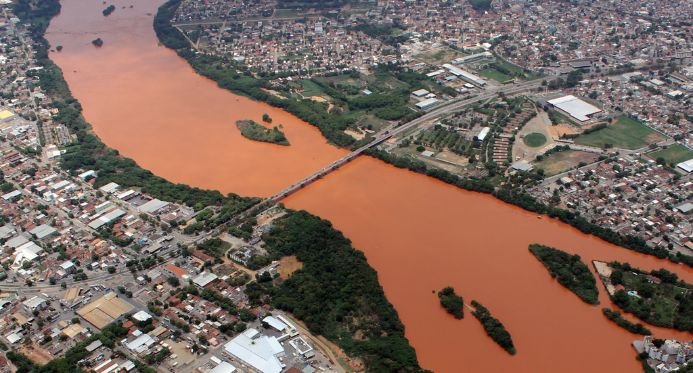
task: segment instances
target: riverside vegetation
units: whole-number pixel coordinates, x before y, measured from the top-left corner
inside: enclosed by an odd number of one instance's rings
[[[289,279],[274,286],[261,281],[248,285],[246,292],[255,304],[267,298],[277,307],[289,311],[305,322],[313,333],[321,334],[339,345],[350,355],[362,358],[370,371],[421,372],[414,350],[404,335],[404,327],[395,310],[387,300],[375,272],[367,263],[364,255],[352,247],[350,242],[328,222],[305,212],[292,212],[278,223],[265,240],[274,258],[295,254],[305,267]],[[23,21],[31,24],[31,35],[37,45],[36,57],[45,69],[37,72],[42,87],[54,100],[53,106],[60,111],[55,121],[66,124],[77,139],[68,149],[60,165],[74,174],[81,169],[93,169],[98,172],[97,187],[112,181],[127,187],[137,187],[157,198],[182,202],[201,210],[208,206],[221,207],[215,216],[207,219],[218,226],[260,200],[253,198],[243,198],[231,193],[225,196],[218,192],[172,183],[139,167],[133,160],[121,157],[117,151],[110,149],[95,136],[81,114],[81,105],[71,94],[59,67],[48,58],[48,43],[43,36],[51,18],[60,12],[59,0],[20,0],[15,5],[15,12]],[[47,370],[30,367],[24,371],[74,372],[58,358]],[[18,361],[26,359],[17,353]],[[261,280],[266,281],[268,276],[263,276]]]
[[[450,287],[446,287],[437,293],[440,301],[441,306],[446,309],[446,311],[452,315],[457,319],[464,319],[464,314],[463,310],[464,306],[463,298],[455,293],[454,288]]]
[[[570,290],[586,303],[594,305],[599,304],[596,282],[592,274],[586,264],[581,260],[579,255],[572,255],[566,252],[550,247],[537,244],[533,244],[529,246],[530,252],[548,269],[552,277],[557,279],[559,283]]]
[[[414,350],[404,335],[404,328],[394,308],[386,299],[375,272],[368,264],[363,254],[352,247],[350,241],[332,227],[330,223],[306,212],[291,212],[276,224],[265,240],[273,258],[294,254],[305,266],[289,279],[274,286],[271,276],[261,276],[258,282],[247,285],[246,292],[255,304],[267,298],[277,307],[289,311],[305,322],[313,333],[320,334],[338,344],[349,354],[363,359],[369,371],[421,372]],[[31,35],[36,44],[36,57],[44,69],[37,72],[41,86],[54,100],[53,106],[60,112],[53,120],[66,124],[77,139],[62,157],[61,166],[74,174],[83,169],[92,169],[98,172],[97,187],[112,181],[126,187],[139,187],[144,192],[160,199],[181,202],[200,210],[208,206],[219,206],[219,212],[208,220],[216,226],[230,220],[233,216],[258,202],[257,198],[243,198],[231,193],[225,196],[218,192],[172,183],[141,168],[132,160],[120,156],[117,151],[110,149],[95,136],[81,114],[81,105],[71,94],[59,67],[48,58],[48,41],[43,37],[51,18],[60,12],[60,0],[19,0],[15,5],[15,12],[23,22],[29,23]],[[21,371],[30,372],[78,372],[70,360],[57,359],[44,368],[32,365]],[[149,373],[152,369],[140,364],[141,370]],[[27,361],[21,354],[16,354],[17,361]],[[155,22],[161,23],[160,12]]]
[[[240,120],[235,123],[241,132],[242,136],[252,140],[286,146],[290,145],[289,142],[282,131],[276,126],[272,128],[267,128],[252,120]]]
[[[383,67],[410,88],[399,92],[384,91],[364,97],[351,98],[330,86],[322,84],[321,88],[341,105],[342,110],[328,112],[326,104],[306,99],[282,99],[263,90],[270,88],[267,77],[256,77],[245,67],[217,56],[209,56],[192,51],[188,40],[169,22],[182,0],[169,0],[159,8],[154,20],[154,29],[161,43],[188,61],[198,73],[215,81],[220,87],[264,102],[287,111],[317,127],[328,140],[338,146],[353,148],[364,144],[367,139],[357,141],[343,131],[365,113],[371,113],[377,117],[388,120],[397,120],[401,125],[421,115],[408,109],[403,100],[413,90],[424,87],[425,75],[405,70],[395,65]],[[404,168],[433,177],[464,189],[491,194],[503,201],[540,214],[546,214],[572,226],[587,234],[592,234],[608,242],[639,252],[693,266],[693,256],[671,252],[662,248],[652,248],[643,239],[630,235],[624,235],[591,222],[577,213],[544,204],[514,185],[509,185],[498,187],[488,179],[464,178],[441,169],[428,167],[423,162],[390,154],[384,151],[371,149],[368,154],[400,168]],[[478,0],[485,5],[488,0]],[[444,92],[453,96],[455,92]]]
[[[415,353],[404,334],[404,327],[392,305],[386,298],[375,271],[369,266],[363,253],[353,248],[350,241],[332,227],[330,222],[303,211],[289,211],[288,215],[278,220],[272,230],[263,237],[272,260],[294,255],[303,264],[303,268],[293,273],[291,277],[284,281],[276,280],[276,284],[266,282],[257,284],[259,295],[251,297],[253,301],[263,297],[271,298],[270,303],[277,308],[290,312],[305,322],[312,333],[319,334],[338,344],[348,355],[363,358],[367,371],[380,372],[420,371]]]
[[[686,331],[693,332],[693,285],[678,280],[678,276],[664,269],[656,270],[648,272],[632,267],[627,263],[612,262],[608,264],[613,270],[608,280],[612,285],[624,287],[612,295],[613,302],[623,310],[652,325]]]
[[[48,43],[44,36],[45,31],[52,17],[58,14],[60,10],[59,0],[20,0],[15,3],[14,13],[23,21],[30,24],[30,34],[35,43],[36,52],[35,57],[43,69],[35,72],[39,79],[39,84],[53,100],[52,107],[59,110],[53,119],[57,122],[65,124],[76,137],[76,141],[65,148],[66,152],[62,157],[60,166],[75,175],[81,170],[90,169],[97,171],[98,175],[95,186],[97,188],[110,182],[115,182],[124,187],[138,187],[145,193],[163,200],[180,202],[199,210],[207,206],[221,206],[220,216],[224,217],[216,222],[220,224],[259,201],[255,198],[244,198],[231,193],[226,196],[217,191],[205,190],[181,184],[172,183],[140,167],[131,159],[120,156],[117,151],[109,148],[96,136],[92,132],[90,127],[83,117],[81,105],[72,95],[59,67],[48,58]]]
[[[488,309],[474,299],[471,304],[475,310],[472,313],[481,323],[485,330],[486,334],[492,338],[498,345],[513,356],[516,352],[511,336],[502,323],[497,318],[493,317]]]
[[[608,308],[603,308],[602,311],[607,318],[615,323],[619,326],[635,334],[648,335],[652,334],[650,330],[646,328],[643,324],[639,323],[634,323],[624,318],[619,311],[612,310]]]

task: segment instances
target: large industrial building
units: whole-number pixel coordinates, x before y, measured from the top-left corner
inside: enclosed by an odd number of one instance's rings
[[[444,64],[443,67],[447,69],[450,73],[456,76],[477,86],[482,87],[486,85],[486,81],[478,76],[461,69],[449,64]]]
[[[568,95],[548,101],[548,103],[580,122],[589,121],[594,114],[602,112],[601,109],[578,98],[572,95]]]
[[[266,373],[280,373],[284,368],[284,364],[278,359],[284,356],[284,349],[275,337],[270,337],[260,334],[258,330],[251,328],[240,334],[225,345],[225,349],[227,353],[239,360],[249,367],[255,372]]]

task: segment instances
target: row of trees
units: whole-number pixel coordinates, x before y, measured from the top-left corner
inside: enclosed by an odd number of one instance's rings
[[[500,346],[505,350],[513,356],[516,352],[511,336],[502,323],[497,318],[493,317],[489,310],[474,299],[471,304],[475,310],[472,313],[481,323],[484,328],[486,333],[490,337]]]
[[[619,326],[631,332],[632,333],[644,335],[652,335],[651,331],[642,324],[640,323],[634,323],[624,318],[620,312],[607,308],[603,308],[602,311],[607,318],[615,323]]]
[[[557,279],[559,283],[577,295],[580,299],[589,304],[599,304],[598,293],[594,277],[586,265],[581,259],[579,255],[572,255],[557,249],[537,244],[533,244],[529,246],[530,252],[548,269],[552,277]]]
[[[133,160],[121,157],[117,151],[109,148],[90,132],[90,127],[81,114],[82,108],[78,101],[72,96],[59,68],[48,57],[48,43],[43,36],[50,18],[58,13],[60,9],[59,0],[21,0],[16,3],[15,8],[16,14],[31,25],[31,33],[36,45],[36,56],[43,69],[37,72],[41,86],[54,100],[52,106],[58,110],[55,120],[66,125],[77,137],[77,141],[66,149],[66,154],[62,157],[61,166],[75,175],[82,169],[95,169],[99,175],[95,187],[115,182],[125,187],[140,187],[143,192],[163,200],[180,202],[197,209],[212,205],[220,206],[235,213],[244,210],[258,201],[258,199],[240,197],[234,194],[223,195],[217,191],[205,190],[181,184],[172,183],[138,166]],[[224,215],[229,219],[231,214]]]

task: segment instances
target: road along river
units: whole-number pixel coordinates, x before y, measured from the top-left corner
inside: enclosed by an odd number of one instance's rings
[[[584,259],[621,260],[646,269],[666,267],[692,282],[693,270],[613,246],[561,223],[505,204],[487,195],[464,191],[427,177],[392,167],[374,159],[362,157],[285,200],[289,207],[305,209],[333,222],[366,256],[377,272],[387,295],[400,314],[423,367],[439,372],[640,372],[631,341],[637,338],[606,320],[598,307],[588,306],[551,279],[545,269],[527,250],[528,243],[538,242],[580,254]],[[63,70],[66,79],[98,136],[107,144],[157,174],[177,182],[244,195],[269,196],[347,153],[328,144],[315,128],[282,111],[220,89],[212,82],[199,76],[173,52],[157,44],[151,21],[162,0],[113,1],[117,11],[105,18],[101,13],[105,5],[94,0],[63,0],[61,14],[52,21],[47,37],[53,47],[63,45],[63,51],[51,53],[51,57]],[[433,291],[448,285],[455,286],[468,302],[475,298],[485,305],[505,324],[513,338],[519,354],[510,357],[486,336],[478,322],[469,315],[462,321],[453,319],[442,310]],[[259,119],[266,112],[276,125],[281,123],[292,146],[286,147],[249,141],[240,136],[234,124],[237,119]],[[692,337],[686,334],[652,328],[659,336]],[[105,44],[99,49],[90,42],[99,36]],[[602,305],[610,304],[602,291]]]

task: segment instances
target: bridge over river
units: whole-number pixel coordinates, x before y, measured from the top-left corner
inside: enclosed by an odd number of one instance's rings
[[[276,204],[285,198],[352,161],[368,150],[376,147],[384,142],[413,128],[451,113],[472,104],[490,99],[500,94],[511,95],[520,93],[541,87],[541,79],[525,82],[506,85],[494,90],[490,90],[480,95],[469,98],[454,99],[441,105],[421,116],[399,126],[393,125],[389,126],[377,133],[371,141],[348,154],[338,159],[297,182],[289,186],[270,197],[265,199],[237,216],[237,221],[253,216]]]

